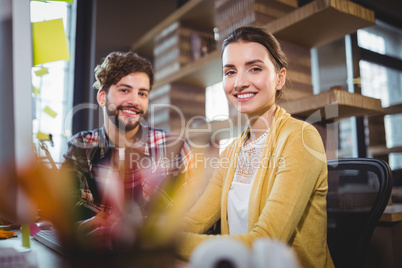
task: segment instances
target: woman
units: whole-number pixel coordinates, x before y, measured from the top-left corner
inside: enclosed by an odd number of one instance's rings
[[[283,109],[276,104],[282,92],[286,79],[287,60],[277,40],[269,33],[258,27],[242,27],[237,29],[223,42],[222,49],[223,75],[223,86],[228,102],[241,113],[248,115],[249,127],[221,154],[221,167],[214,175],[204,193],[184,219],[185,232],[179,254],[184,258],[189,258],[193,250],[202,242],[217,237],[203,234],[220,218],[222,235],[241,241],[250,247],[257,238],[265,237],[280,240],[290,245],[295,252],[302,267],[334,267],[326,242],[327,224],[326,206],[327,184],[327,167],[324,148],[321,137],[315,128],[307,123],[293,118]]]

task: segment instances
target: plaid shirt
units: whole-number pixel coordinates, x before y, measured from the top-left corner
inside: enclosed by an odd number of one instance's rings
[[[116,148],[110,141],[105,132],[104,128],[81,132],[72,137],[68,144],[68,151],[64,156],[66,160],[63,164],[62,169],[69,169],[77,180],[78,186],[76,207],[80,214],[79,219],[89,218],[100,211],[110,212],[114,205],[119,204],[119,199],[123,202],[134,202],[141,207],[145,206],[155,193],[158,193],[166,206],[171,205],[172,199],[162,188],[161,184],[169,178],[173,179],[178,175],[186,171],[190,165],[192,159],[189,144],[177,135],[168,133],[162,130],[142,126],[137,134],[141,139],[130,147],[122,150]]]

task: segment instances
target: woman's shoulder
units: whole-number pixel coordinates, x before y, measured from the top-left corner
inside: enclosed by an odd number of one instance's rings
[[[275,136],[276,143],[279,149],[281,144],[283,145],[291,143],[294,147],[298,145],[304,147],[308,146],[320,152],[324,150],[323,141],[321,135],[316,127],[308,122],[298,119],[292,117],[288,117],[286,121],[279,127],[277,132]]]
[[[297,133],[301,134],[305,132],[306,131],[311,132],[309,131],[316,132],[318,135],[318,131],[315,126],[313,126],[310,122],[295,118],[291,116],[287,118],[286,122],[283,123],[281,127],[280,127],[282,131],[280,132],[290,132],[293,134],[297,134]]]

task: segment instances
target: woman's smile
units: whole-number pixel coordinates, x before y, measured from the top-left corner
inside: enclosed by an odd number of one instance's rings
[[[258,94],[254,92],[243,92],[241,93],[234,94],[234,95],[239,102],[245,102],[250,100],[256,96]]]

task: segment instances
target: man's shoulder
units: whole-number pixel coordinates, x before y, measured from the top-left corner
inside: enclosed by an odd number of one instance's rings
[[[148,136],[149,136],[151,140],[155,139],[156,142],[158,138],[159,139],[163,139],[164,141],[168,141],[173,138],[173,139],[177,139],[184,140],[184,137],[178,133],[173,132],[169,131],[159,128],[147,127]]]
[[[146,127],[147,133],[149,133],[151,135],[165,135],[169,132],[165,130],[160,128],[156,128],[148,126]]]
[[[70,138],[69,143],[71,145],[87,145],[83,147],[92,146],[97,146],[99,142],[100,138],[103,134],[102,133],[102,129],[96,129],[92,130],[80,131]]]

